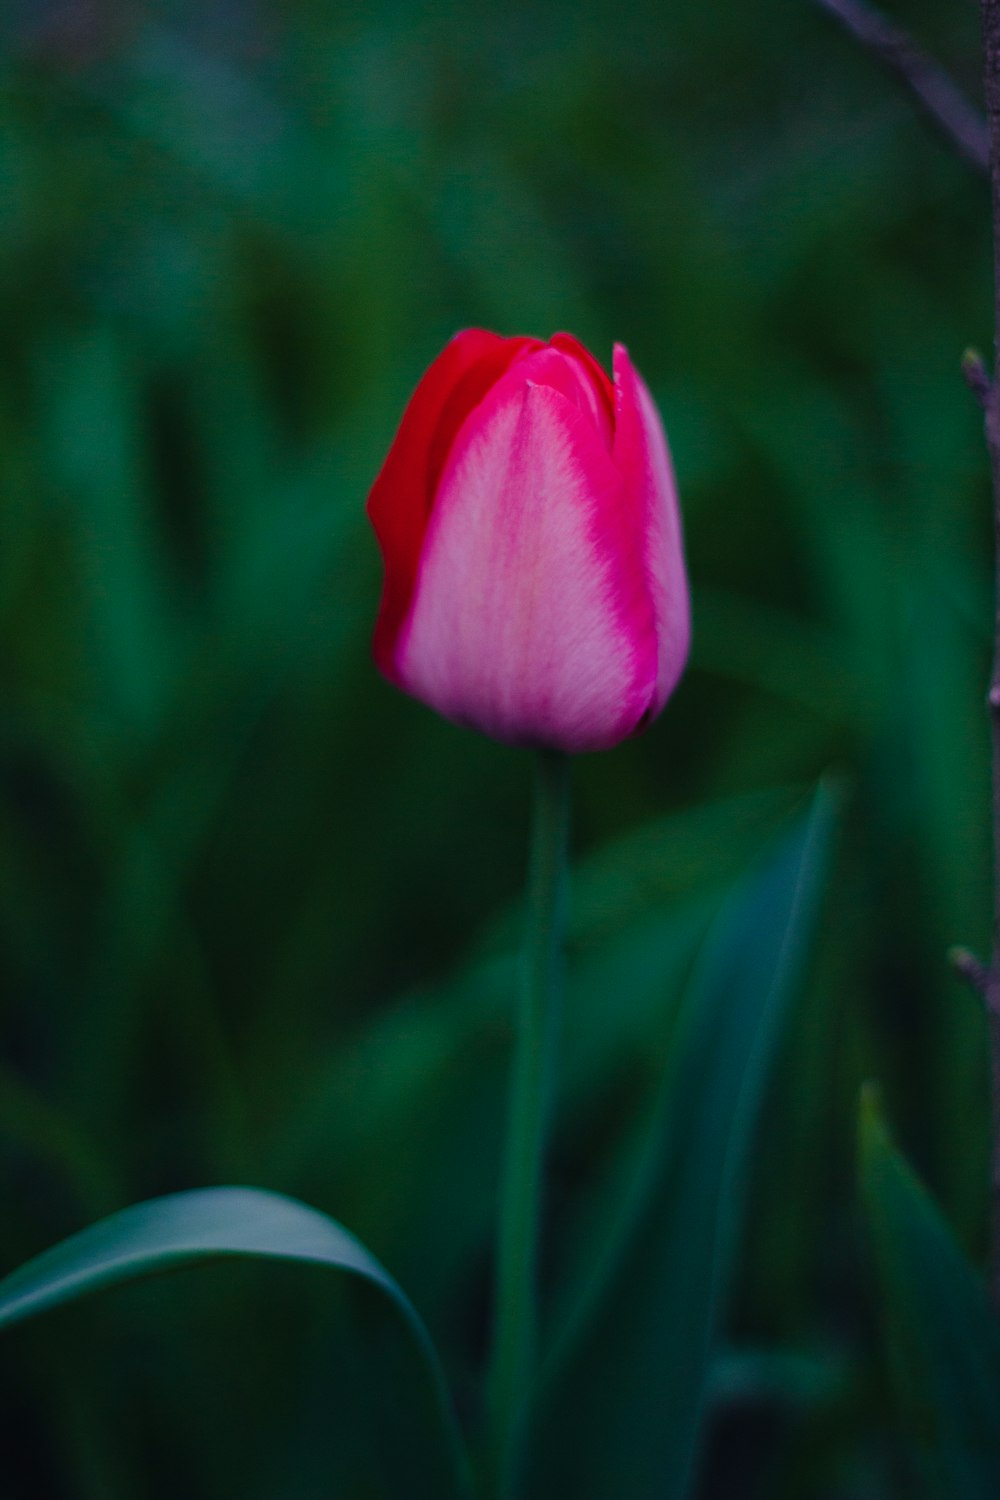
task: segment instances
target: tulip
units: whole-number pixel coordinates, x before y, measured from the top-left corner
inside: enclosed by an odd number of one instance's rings
[[[385,562],[385,583],[374,643],[376,663],[387,678],[446,717],[506,742],[575,753],[608,748],[643,728],[660,712],[679,679],[690,643],[690,614],[676,486],[663,427],[650,394],[621,344],[614,351],[614,383],[579,341],[564,333],[544,342],[472,329],[458,333],[429,368],[413,394],[369,500],[368,510]]]

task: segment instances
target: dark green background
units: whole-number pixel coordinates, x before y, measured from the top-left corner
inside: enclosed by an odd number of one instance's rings
[[[982,706],[992,619],[989,501],[979,415],[957,372],[963,347],[991,339],[988,197],[985,183],[926,132],[901,94],[807,0],[478,6],[211,0],[173,5],[23,0],[4,8],[0,29],[0,1271],[105,1211],[162,1191],[238,1180],[296,1192],[354,1228],[409,1290],[443,1351],[465,1415],[477,1409],[512,973],[469,958],[507,948],[526,842],[527,757],[442,723],[380,681],[368,657],[380,570],[361,507],[413,383],[452,331],[476,323],[505,333],[573,330],[608,364],[612,340],[625,341],[663,409],[679,474],[694,595],[694,655],[676,699],[646,738],[577,764],[576,855],[599,861],[573,973],[608,976],[606,1008],[568,1009],[565,1100],[553,1156],[552,1244],[568,1243],[654,1080],[672,995],[625,1004],[620,949],[639,954],[630,854],[600,852],[648,824],[663,840],[661,884],[684,917],[676,984],[721,890],[823,771],[845,777],[848,810],[819,946],[757,1147],[749,1226],[727,1328],[737,1351],[784,1350],[788,1366],[731,1359],[722,1370],[700,1487],[704,1497],[864,1500],[908,1495],[873,1332],[875,1290],[853,1182],[854,1116],[859,1082],[878,1077],[894,1125],[973,1256],[984,1253],[987,1119],[984,1029],[975,1003],[946,973],[946,946],[988,940],[988,747]],[[396,1441],[383,1416],[395,1343],[377,1308],[286,1271],[217,1269],[120,1294],[9,1335],[0,1350],[0,1490],[11,1500],[382,1495],[365,1456]],[[892,7],[978,93],[975,5]]]

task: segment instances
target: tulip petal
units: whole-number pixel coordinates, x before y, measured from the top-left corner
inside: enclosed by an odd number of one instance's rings
[[[394,441],[369,497],[368,512],[384,557],[385,581],[374,641],[375,658],[381,670],[392,678],[393,647],[398,629],[409,607],[423,539],[439,475],[446,463],[450,446],[466,417],[525,348],[540,347],[539,341],[525,338],[505,338],[481,329],[467,329],[455,336],[425,373],[407,407]]]
[[[446,716],[512,743],[546,745],[574,752],[609,747],[633,731],[649,706],[655,678],[655,639],[638,547],[620,545],[626,496],[596,423],[554,387],[523,378],[533,355],[508,373],[467,420],[452,448],[426,532],[410,614],[399,633],[394,668],[399,684]]]
[[[601,365],[584,345],[571,334],[562,332],[554,334],[549,346],[569,356],[582,368],[594,394],[602,422],[606,422],[609,433],[613,433],[615,418],[615,393],[613,383]]]
[[[627,492],[643,510],[637,533],[643,538],[645,575],[655,617],[657,652],[656,684],[650,716],[658,714],[675,687],[687,659],[691,634],[690,609],[676,481],[663,427],[653,399],[622,345],[614,346],[614,372],[617,400],[613,458]]]
[[[554,340],[552,345],[525,353],[518,361],[518,373],[521,379],[537,385],[551,386],[584,414],[596,432],[600,434],[609,453],[612,446],[614,429],[613,386],[604,376],[608,394],[603,393],[591,370],[591,366],[600,373],[600,368],[589,354],[585,360],[575,357],[573,353],[554,346]],[[569,340],[569,335],[556,335],[557,339]]]

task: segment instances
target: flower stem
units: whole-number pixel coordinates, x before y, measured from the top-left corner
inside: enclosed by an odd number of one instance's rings
[[[537,1261],[544,1148],[560,982],[569,797],[569,758],[561,753],[544,749],[538,755],[528,887],[525,976],[511,1078],[498,1233],[494,1341],[489,1391],[490,1459],[494,1493],[500,1498],[508,1493],[525,1391],[535,1371],[537,1307]]]

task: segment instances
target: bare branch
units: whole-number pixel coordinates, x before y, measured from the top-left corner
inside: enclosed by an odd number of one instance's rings
[[[905,87],[937,129],[960,153],[966,160],[985,175],[989,169],[989,145],[986,121],[939,64],[915,45],[906,33],[864,0],[813,0],[817,5],[835,18]]]
[[[994,509],[997,588],[994,660],[988,699],[993,749],[994,924],[990,976],[1000,988],[1000,384],[992,382],[985,413],[985,435],[990,458]],[[991,150],[992,220],[994,252],[994,339],[1000,330],[1000,0],[981,0],[982,26],[984,50],[984,86]],[[1000,1000],[994,999],[989,1011],[993,1133],[992,1166],[992,1284],[995,1304],[1000,1311]]]
[[[963,354],[961,364],[962,373],[966,383],[984,412],[988,409],[992,391],[992,384],[982,357],[978,350],[969,347]]]
[[[968,949],[960,947],[950,949],[948,956],[950,964],[959,976],[975,989],[986,1003],[990,1003],[991,975],[989,968]]]

